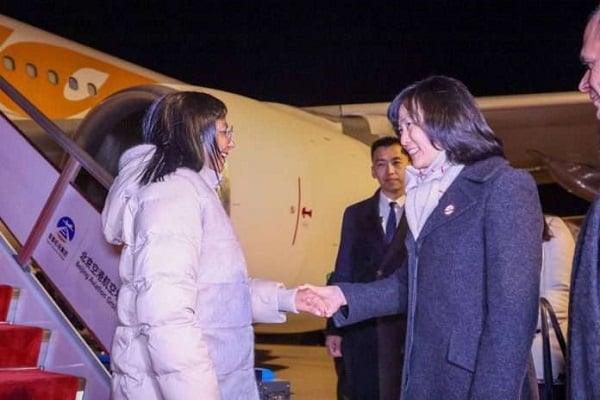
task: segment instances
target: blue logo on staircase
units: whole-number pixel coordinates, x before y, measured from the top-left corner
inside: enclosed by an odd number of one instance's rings
[[[75,234],[75,225],[73,221],[70,217],[64,216],[59,219],[56,225],[56,231],[48,233],[47,241],[58,255],[63,260],[68,256],[69,252],[67,247],[67,243],[73,241]]]
[[[75,225],[72,219],[66,216],[64,216],[58,221],[57,226],[58,230],[58,234],[60,238],[64,242],[68,241],[68,242],[72,241],[75,235]]]

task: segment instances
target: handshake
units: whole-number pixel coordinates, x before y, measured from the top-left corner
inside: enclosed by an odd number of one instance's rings
[[[296,309],[301,312],[309,313],[321,317],[330,317],[342,306],[347,304],[346,298],[341,290],[338,286],[315,286],[308,284],[297,287],[295,301]]]

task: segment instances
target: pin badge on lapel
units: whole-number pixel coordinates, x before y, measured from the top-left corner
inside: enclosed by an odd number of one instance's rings
[[[451,215],[455,210],[455,209],[454,205],[450,204],[444,210],[444,214],[447,216]]]

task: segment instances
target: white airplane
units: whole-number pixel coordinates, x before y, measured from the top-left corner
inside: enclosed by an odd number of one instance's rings
[[[4,16],[0,16],[0,75],[41,111],[60,125],[71,126],[69,122],[75,121],[74,137],[111,172],[115,174],[118,155],[128,146],[139,141],[140,119],[146,107],[160,94],[173,90],[192,90],[208,92],[223,100],[229,108],[228,119],[235,127],[236,148],[228,159],[226,177],[229,183],[223,192],[232,219],[244,248],[251,276],[278,280],[291,287],[307,282],[322,284],[333,267],[339,239],[341,218],[344,207],[372,193],[376,186],[370,174],[369,148],[364,144],[342,133],[341,124],[290,106],[261,102],[231,93],[208,88],[191,86],[88,48]],[[300,331],[320,329],[325,325],[322,319],[293,315],[287,324],[260,326],[263,331]],[[4,93],[0,93],[0,109],[20,126],[27,127],[28,117]],[[60,164],[61,156],[57,153],[53,162]],[[41,137],[34,130],[32,138]]]
[[[0,15],[0,75],[51,119],[71,129],[76,140],[111,173],[115,174],[118,157],[124,149],[139,141],[140,119],[149,103],[163,93],[173,90],[192,90],[208,92],[223,100],[229,108],[228,118],[236,128],[236,148],[229,157],[224,201],[244,247],[251,276],[283,281],[289,288],[306,282],[322,284],[333,267],[338,245],[342,212],[346,206],[372,194],[376,185],[370,174],[369,144],[379,136],[394,134],[385,116],[387,103],[321,106],[302,109],[282,104],[264,102],[216,89],[193,86]],[[593,164],[597,157],[596,123],[591,105],[584,95],[574,92],[478,98],[478,102],[492,127],[504,142],[507,157],[514,166],[529,169],[539,183],[553,182],[554,178],[543,159],[527,151],[534,150],[545,156]],[[287,324],[258,327],[261,332],[294,332],[321,329],[324,321],[312,317],[292,316]],[[4,94],[0,92],[0,110],[15,121],[26,125],[28,116]],[[104,197],[94,198],[96,191],[90,188],[91,200],[100,205]],[[59,154],[54,161],[60,163]]]

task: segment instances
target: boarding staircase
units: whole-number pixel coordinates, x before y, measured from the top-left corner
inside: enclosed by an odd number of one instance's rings
[[[53,122],[49,120],[24,98],[0,74],[0,88],[31,117],[25,121],[12,120],[0,111],[0,182],[2,189],[0,196],[0,400],[107,400],[110,396],[110,381],[108,351],[117,320],[116,307],[118,288],[119,252],[102,238],[97,192],[110,187],[113,178]],[[289,399],[290,382],[275,379],[263,369],[256,369],[259,390],[263,399]],[[80,176],[85,176],[86,185],[93,179],[93,194],[83,195]],[[29,128],[33,122],[42,129],[34,133]],[[46,151],[49,141],[54,145],[51,151]],[[51,155],[60,155],[60,162]]]
[[[73,181],[82,168],[104,185],[111,184],[108,174],[18,93],[0,75],[0,87],[32,117],[60,146],[66,155],[59,168],[48,160],[17,127],[15,123],[0,112],[0,181],[3,189],[0,198],[0,399],[29,400],[108,400],[110,391],[110,376],[106,364],[107,350],[116,321],[117,270],[118,254],[101,237],[99,212],[74,188]]]
[[[63,400],[82,399],[85,385],[85,379],[76,375],[54,372],[44,369],[45,357],[50,341],[51,331],[38,326],[20,324],[16,322],[16,310],[21,292],[20,288],[7,285],[0,285],[0,399],[46,399]],[[1,268],[6,268],[2,264]]]

